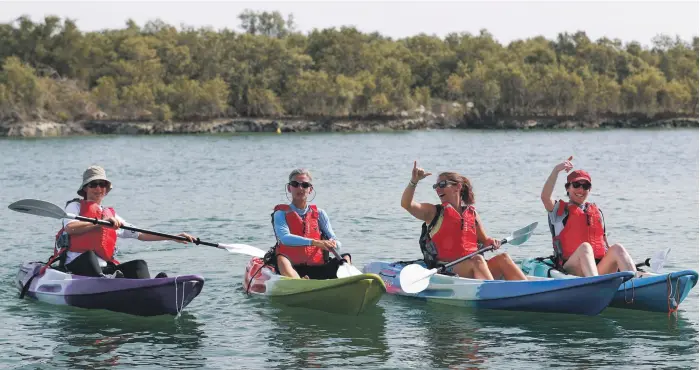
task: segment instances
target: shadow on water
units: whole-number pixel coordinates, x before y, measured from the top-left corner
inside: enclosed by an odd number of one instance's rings
[[[205,360],[200,353],[202,341],[206,337],[201,324],[195,316],[183,311],[178,317],[167,315],[151,317],[142,317],[101,310],[89,310],[64,306],[47,304],[29,300],[18,300],[18,304],[7,308],[8,312],[16,318],[15,325],[22,326],[22,332],[48,339],[52,348],[44,352],[45,356],[37,356],[35,351],[25,357],[24,364],[30,360],[36,366],[43,363],[48,368],[70,368],[93,369],[110,368],[116,366],[136,367],[157,363],[167,368],[198,368],[204,366]]]
[[[374,307],[357,316],[350,316],[328,313],[321,311],[286,306],[266,301],[268,308],[261,312],[261,318],[271,324],[271,328],[267,333],[267,344],[269,348],[264,366],[283,369],[319,367],[329,368],[340,367],[371,367],[385,363],[390,355],[385,332],[385,313],[381,307]]]

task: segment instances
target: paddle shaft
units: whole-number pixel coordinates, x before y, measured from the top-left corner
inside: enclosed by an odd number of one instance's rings
[[[341,264],[345,262],[346,262],[344,258],[337,252],[336,248],[330,248],[331,251],[338,260],[340,260]]]
[[[123,225],[119,227],[126,230],[128,230],[153,235],[159,236],[171,239],[190,242],[187,238],[175,235],[167,234],[129,226]],[[113,224],[107,221],[95,218],[91,218],[68,214],[69,217],[77,220],[108,226],[113,226]],[[218,244],[202,241],[198,238],[193,241],[196,245],[203,245],[208,246],[215,247],[219,248]]]
[[[458,259],[449,263],[445,265],[441,268],[442,271],[457,264],[478,254],[484,253],[492,250],[495,248],[492,246],[487,246],[489,247],[482,248],[476,251]],[[501,241],[501,245],[506,244],[508,243],[507,239],[502,239]]]

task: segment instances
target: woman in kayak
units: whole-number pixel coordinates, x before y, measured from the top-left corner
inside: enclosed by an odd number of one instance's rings
[[[603,214],[595,204],[586,202],[592,187],[591,177],[586,171],[580,170],[572,171],[567,177],[565,187],[569,201],[559,200],[554,202],[552,195],[558,174],[563,170],[569,172],[573,167],[571,158],[556,165],[545,183],[540,196],[548,215],[550,230],[552,232],[556,266],[569,273],[579,276],[593,276],[621,271],[637,271],[634,262],[624,247],[620,244],[608,245]]]
[[[104,168],[97,166],[91,166],[84,172],[82,184],[77,192],[84,199],[75,199],[68,202],[65,208],[65,212],[86,217],[103,219],[112,223],[112,227],[71,219],[64,219],[62,228],[57,235],[57,253],[65,253],[61,258],[61,266],[71,273],[78,275],[98,277],[109,273],[113,277],[120,277],[140,279],[151,278],[146,262],[142,260],[136,260],[120,263],[114,259],[117,238],[134,238],[144,241],[157,241],[170,239],[158,236],[120,229],[121,225],[129,225],[111,208],[103,207],[102,202],[113,187],[107,178]],[[195,238],[185,233],[178,234],[192,242]],[[155,278],[168,277],[165,273],[160,272]]]
[[[477,251],[477,242],[487,246],[493,246],[496,251],[500,246],[500,241],[488,236],[478,214],[473,206],[475,198],[470,181],[466,177],[454,172],[442,172],[433,186],[442,204],[418,203],[413,200],[415,189],[419,181],[432,174],[427,173],[414,162],[412,177],[402,195],[401,206],[416,218],[424,222],[424,232],[421,236],[421,247],[426,264],[430,267],[445,264]],[[526,280],[526,276],[505,252],[486,261],[481,253],[452,267],[452,271],[461,277],[488,280],[500,279],[511,280]]]
[[[329,253],[333,248],[339,249],[342,245],[336,238],[327,215],[324,210],[320,209],[315,205],[308,203],[308,198],[313,190],[312,177],[310,172],[305,169],[295,169],[290,173],[285,190],[291,194],[293,201],[289,204],[281,204],[276,206],[272,215],[274,230],[277,242],[272,251],[266,260],[275,267],[276,271],[281,275],[293,278],[328,279],[336,278],[337,269],[341,263],[351,263],[350,254],[343,254],[344,262],[332,257]]]

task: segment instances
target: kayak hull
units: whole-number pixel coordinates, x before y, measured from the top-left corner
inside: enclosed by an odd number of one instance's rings
[[[685,270],[664,274],[647,273],[643,276],[629,280],[619,286],[610,307],[657,312],[667,312],[676,310],[697,283],[698,279],[698,273],[691,270]],[[552,265],[534,258],[521,261],[521,271],[530,276],[548,276],[561,279],[575,279],[580,278],[553,269]]]
[[[247,265],[243,285],[244,290],[249,293],[268,297],[271,301],[294,307],[299,307],[346,315],[358,315],[376,304],[386,290],[384,283],[379,276],[372,274],[365,274],[339,279],[318,280],[302,279],[292,279],[275,274],[273,268],[263,265],[263,261],[259,258],[252,258]]]
[[[532,277],[531,280],[521,281],[487,280],[469,279],[438,274],[431,276],[428,288],[421,292],[414,294],[404,292],[400,287],[399,276],[406,263],[373,262],[364,267],[364,272],[378,274],[386,284],[388,293],[421,299],[442,304],[487,309],[592,315],[597,315],[611,302],[619,285],[632,277],[633,273],[620,273],[573,282],[567,280]]]
[[[139,279],[88,277],[69,274],[50,268],[45,271],[43,275],[32,278],[45,264],[36,262],[29,262],[21,265],[15,281],[16,285],[20,292],[31,278],[25,297],[51,304],[64,305],[88,309],[102,309],[139,316],[175,315],[182,311],[202,290],[204,282],[204,278],[198,275],[186,275],[174,277],[153,279]]]

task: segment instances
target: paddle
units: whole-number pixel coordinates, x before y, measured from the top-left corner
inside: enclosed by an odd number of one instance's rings
[[[335,248],[330,248],[331,252],[333,253],[336,258],[340,260],[340,265],[338,269],[336,274],[337,278],[343,278],[362,274],[362,272],[342,258]]]
[[[51,203],[44,201],[32,199],[25,199],[12,203],[8,208],[14,211],[45,217],[59,219],[68,218],[108,226],[112,225],[110,222],[93,218],[89,218],[67,213],[61,208]],[[200,240],[198,237],[194,243],[226,250],[231,253],[237,253],[263,258],[265,254],[264,250],[245,244],[230,244],[212,243]],[[175,235],[167,234],[123,225],[120,228],[127,230],[164,237],[171,239],[190,242],[187,238]]]
[[[651,272],[655,273],[659,273],[664,264],[666,263],[668,254],[670,253],[670,246],[664,250],[657,251],[651,258],[647,258],[644,262],[636,264],[636,267],[639,268],[645,266],[651,267]]]
[[[466,256],[460,258],[443,266],[439,270],[435,268],[429,270],[418,264],[412,264],[403,268],[400,273],[399,279],[402,290],[407,293],[417,293],[423,291],[428,287],[430,280],[429,278],[439,272],[443,272],[448,268],[474,256],[494,249],[492,245],[478,250]],[[501,245],[507,244],[516,245],[520,245],[527,241],[539,223],[535,222],[521,229],[514,231],[511,235],[506,238],[501,240]]]

